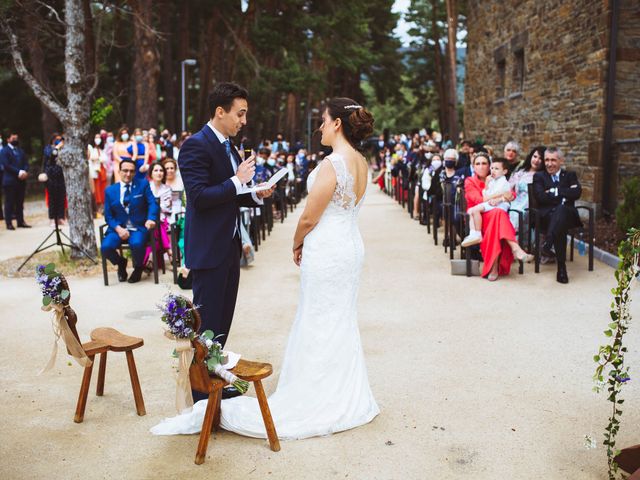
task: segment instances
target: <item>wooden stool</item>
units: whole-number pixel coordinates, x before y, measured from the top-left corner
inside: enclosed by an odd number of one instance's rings
[[[74,422],[79,423],[83,421],[95,356],[100,354],[100,361],[96,396],[103,396],[107,355],[107,351],[120,352],[125,352],[133,391],[137,414],[143,417],[146,413],[133,353],[134,349],[141,347],[144,343],[142,338],[125,335],[112,328],[106,327],[93,329],[90,335],[92,340],[81,345],[92,364],[85,368],[75,413]],[[64,313],[71,331],[80,344],[81,343],[76,329],[77,317],[76,312],[69,306],[70,296],[64,302]],[[61,274],[61,284],[63,289],[70,290],[66,279]]]
[[[229,384],[216,376],[210,375],[204,361],[207,354],[207,348],[194,338],[191,345],[195,348],[194,361],[190,367],[189,374],[192,389],[209,395],[207,405],[195,458],[195,463],[199,465],[204,463],[210,435],[214,429],[218,430],[220,422],[220,410],[222,395],[222,388]],[[236,367],[229,370],[240,379],[253,383],[265,426],[271,450],[275,452],[280,451],[280,445],[261,380],[272,374],[272,366],[267,363],[261,363],[240,359]],[[194,331],[200,331],[201,321],[198,310],[192,310],[194,319]],[[188,306],[192,307],[190,301]]]

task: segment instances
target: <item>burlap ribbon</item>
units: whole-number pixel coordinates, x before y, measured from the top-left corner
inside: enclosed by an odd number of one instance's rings
[[[67,320],[64,314],[64,306],[60,304],[53,303],[41,307],[43,311],[49,311],[53,310],[52,322],[52,326],[54,334],[54,340],[50,358],[46,366],[37,374],[39,375],[52,369],[56,362],[58,347],[58,340],[62,337],[65,344],[72,357],[83,367],[91,366],[92,362],[89,358],[69,327]]]
[[[186,410],[191,408],[194,404],[193,399],[190,381],[189,370],[194,357],[194,351],[190,339],[186,338],[179,338],[172,335],[167,331],[165,335],[169,338],[175,339],[176,343],[176,352],[179,362],[178,373],[176,381],[176,406],[178,413],[182,413]]]

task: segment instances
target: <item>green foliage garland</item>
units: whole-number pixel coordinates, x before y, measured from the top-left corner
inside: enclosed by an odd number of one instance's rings
[[[604,332],[605,336],[611,339],[611,343],[599,347],[598,354],[593,357],[597,365],[593,378],[596,383],[593,391],[600,392],[606,385],[609,395],[607,399],[612,403],[612,410],[604,435],[604,443],[607,447],[608,467],[609,480],[615,480],[618,472],[618,466],[614,458],[620,453],[616,448],[616,437],[620,426],[621,406],[624,401],[620,396],[623,385],[630,380],[629,373],[629,367],[624,365],[624,356],[627,350],[623,340],[631,319],[629,308],[631,298],[629,294],[633,280],[637,277],[639,271],[638,266],[640,255],[640,229],[631,228],[628,233],[627,239],[621,243],[618,250],[621,261],[615,273],[615,277],[618,283],[617,287],[611,289],[614,296],[610,311],[611,321]]]

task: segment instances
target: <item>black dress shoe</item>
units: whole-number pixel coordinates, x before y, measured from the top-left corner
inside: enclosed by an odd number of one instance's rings
[[[15,230],[15,227],[11,224],[9,225],[7,225],[7,230]]]
[[[128,276],[126,268],[127,268],[127,259],[122,257],[118,265],[118,279],[121,283],[127,280]]]
[[[142,267],[135,267],[133,271],[128,280],[128,283],[135,283],[140,282],[143,271]]]
[[[234,387],[233,386],[229,386],[222,389],[222,399],[227,399],[237,397],[243,395],[243,393],[238,390]]]
[[[548,243],[543,243],[541,247],[541,254],[544,256],[551,258],[555,258],[555,254],[552,249],[551,245],[547,244]]]
[[[32,228],[31,226],[25,223],[21,224],[20,225],[19,223],[18,228]]]
[[[564,284],[565,284],[569,283],[569,279],[567,274],[566,267],[563,263],[558,265],[557,278],[557,282]]]

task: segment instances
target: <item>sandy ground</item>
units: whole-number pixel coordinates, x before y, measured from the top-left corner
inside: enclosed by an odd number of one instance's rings
[[[119,285],[112,270],[112,286],[104,287],[100,277],[70,278],[73,305],[79,316],[79,333],[85,339],[93,327],[109,325],[146,340],[135,356],[148,415],[136,417],[124,356],[110,353],[104,397],[95,397],[95,370],[84,423],[75,425],[73,418],[82,371],[64,355],[59,355],[55,369],[40,377],[35,374],[47,362],[52,338],[48,314],[39,310],[40,299],[33,279],[0,277],[0,303],[4,334],[0,342],[0,479],[100,478],[157,479],[173,478],[278,479],[606,479],[606,454],[600,443],[609,410],[605,397],[591,393],[592,357],[605,336],[614,270],[597,262],[595,272],[587,272],[585,257],[569,265],[570,285],[557,285],[553,266],[542,266],[542,273],[535,275],[530,265],[522,276],[515,272],[494,284],[481,279],[449,275],[449,257],[391,199],[372,189],[361,212],[361,227],[367,251],[359,302],[359,320],[372,388],[382,414],[367,426],[328,437],[284,442],[279,453],[270,452],[266,441],[246,438],[227,432],[213,434],[204,466],[193,464],[198,436],[155,437],[147,431],[164,417],[174,415],[173,344],[164,338],[155,305],[168,289],[175,289],[168,273],[157,286],[149,278],[136,285]],[[228,347],[250,358],[273,363],[275,374],[264,383],[268,394],[275,388],[286,338],[296,309],[299,274],[288,253],[300,207],[263,244],[252,267],[242,272],[238,305]],[[625,402],[619,441],[622,446],[640,442],[640,382],[634,380],[624,389]],[[8,232],[0,228],[0,259],[29,253],[47,230],[45,226],[28,231]],[[631,307],[635,320],[627,337],[632,378],[640,369],[640,310],[638,301]],[[599,448],[589,450],[583,446],[583,437],[590,432],[597,438]]]

